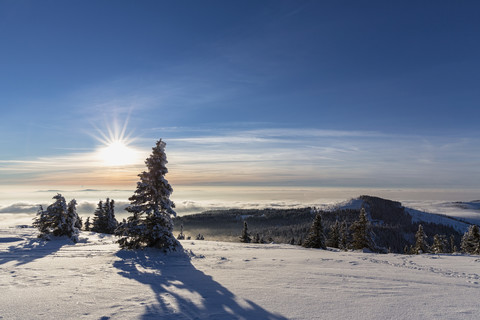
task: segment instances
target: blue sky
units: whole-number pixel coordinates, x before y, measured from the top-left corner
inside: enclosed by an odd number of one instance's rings
[[[135,182],[150,148],[159,137],[166,141],[170,172],[168,178],[174,186],[209,185],[404,188],[480,189],[479,118],[480,84],[480,4],[475,1],[29,1],[0,1],[0,179],[2,186],[21,185],[91,187],[102,185],[128,186]],[[98,159],[102,147],[101,132],[105,135],[116,125],[130,135],[129,146],[138,156],[136,162],[112,167]]]

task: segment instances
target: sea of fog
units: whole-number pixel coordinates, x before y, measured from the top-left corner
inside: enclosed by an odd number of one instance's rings
[[[369,195],[402,202],[404,206],[427,212],[443,214],[480,222],[480,208],[473,206],[462,206],[454,203],[458,201],[469,202],[480,199],[480,190],[416,189],[383,189],[361,188],[327,188],[305,187],[245,187],[179,186],[174,188],[174,192],[171,198],[176,203],[176,211],[178,215],[182,215],[198,213],[208,210],[234,208],[284,208],[312,206],[326,209],[344,201],[363,195]],[[76,199],[78,204],[77,209],[79,214],[84,217],[92,215],[99,201],[107,198],[114,199],[116,203],[116,215],[118,219],[124,218],[128,214],[123,210],[128,204],[128,199],[135,191],[122,188],[64,188],[60,189],[16,187],[1,187],[0,192],[0,226],[9,226],[21,224],[30,224],[40,205],[47,206],[52,202],[52,197],[58,193],[62,194],[67,200]]]

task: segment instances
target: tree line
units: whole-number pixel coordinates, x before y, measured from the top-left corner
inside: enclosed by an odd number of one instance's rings
[[[327,249],[327,246],[344,250],[350,250],[367,249],[373,251],[379,251],[375,243],[371,224],[367,217],[365,209],[361,208],[358,218],[349,228],[345,220],[341,224],[338,220],[326,230],[322,222],[322,212],[317,212],[305,238],[299,244],[306,248],[312,248]],[[415,243],[409,246],[405,246],[404,251],[405,254],[438,253],[455,253],[460,252],[457,247],[455,242],[455,238],[452,234],[449,239],[444,235],[434,234],[432,244],[428,244],[428,237],[424,230],[423,225],[419,223],[415,238]],[[463,234],[460,246],[461,252],[471,254],[480,254],[480,234],[478,225],[470,225],[469,229]],[[249,243],[265,243],[257,232],[253,238],[248,230],[248,224],[245,220],[243,226],[240,238],[240,242]],[[292,238],[291,244],[297,244]]]

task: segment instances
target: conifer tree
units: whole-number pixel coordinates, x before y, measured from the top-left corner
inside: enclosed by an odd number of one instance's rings
[[[102,200],[100,200],[97,205],[97,207],[95,211],[94,210],[94,215],[92,223],[91,231],[102,233],[106,230],[106,220],[105,207]]]
[[[343,221],[340,228],[340,249],[345,250],[349,249],[348,248],[348,236],[349,238],[348,227],[346,221]]]
[[[433,243],[431,249],[432,252],[435,253],[446,253],[448,250],[447,240],[445,235],[441,235],[435,234],[434,236]]]
[[[114,234],[115,230],[118,226],[118,223],[115,217],[114,210],[114,200],[107,198],[105,202],[99,201],[97,208],[94,213],[94,216],[91,230],[99,233]]]
[[[317,248],[326,249],[324,231],[322,222],[321,215],[320,213],[317,213],[314,219],[314,220],[305,240],[302,245],[306,248]]]
[[[333,224],[330,228],[330,229],[327,242],[327,246],[335,248],[340,248],[340,242],[341,238],[340,229],[340,225],[338,220],[336,220],[335,224]]]
[[[361,208],[359,216],[359,219],[353,223],[350,229],[352,233],[352,241],[351,245],[353,249],[365,249],[363,248],[373,249],[372,240],[370,235],[369,224],[366,214],[365,208]]]
[[[480,236],[479,227],[476,225],[471,225],[466,233],[463,235],[461,243],[461,248],[463,252],[471,254],[480,254]]]
[[[115,231],[118,226],[118,222],[115,217],[114,209],[115,207],[113,198],[111,201],[108,197],[105,203],[105,210],[106,228],[105,233],[112,234],[114,234]]]
[[[248,231],[248,226],[246,221],[244,221],[244,226],[242,230],[242,233],[240,237],[240,242],[246,243],[250,243],[251,241],[252,240]]]
[[[452,253],[456,253],[458,251],[456,246],[455,243],[455,236],[452,234],[450,237],[450,252]]]
[[[180,232],[178,236],[177,235],[177,240],[185,240],[185,235],[183,233],[183,223],[180,227]]]
[[[86,231],[90,231],[91,229],[90,217],[87,217],[86,222],[85,220],[84,230]]]
[[[416,239],[415,245],[413,248],[414,253],[419,254],[424,253],[428,253],[429,251],[429,247],[427,241],[427,236],[424,231],[423,226],[419,223],[418,229],[415,235],[415,239]]]
[[[134,194],[129,198],[130,204],[125,210],[132,214],[124,225],[123,222],[117,229],[116,234],[121,237],[118,242],[122,248],[154,247],[168,251],[174,251],[180,244],[175,238],[173,234],[173,225],[172,216],[177,216],[174,210],[175,204],[170,200],[170,196],[173,191],[171,186],[165,178],[168,171],[166,167],[167,161],[165,151],[165,143],[160,139],[152,149],[152,153],[145,161],[148,170],[139,174],[140,180],[137,184],[137,188]]]
[[[79,230],[77,227],[79,219],[79,217],[76,211],[76,205],[77,203],[75,199],[72,199],[68,204],[67,209],[67,213],[65,221],[65,232],[74,242],[78,242]]]
[[[50,228],[51,224],[50,217],[48,214],[48,212],[44,210],[42,205],[40,205],[39,209],[35,218],[33,222],[33,227],[38,229],[40,233],[39,236],[41,238],[47,238],[49,233],[50,233]]]
[[[79,217],[76,212],[76,203],[75,199],[71,200],[67,207],[65,199],[61,194],[58,194],[52,198],[56,200],[44,210],[41,206],[34,221],[33,225],[39,229],[40,233],[39,237],[47,238],[51,234],[54,236],[69,236],[74,242],[78,242],[78,237],[79,231],[77,227]]]

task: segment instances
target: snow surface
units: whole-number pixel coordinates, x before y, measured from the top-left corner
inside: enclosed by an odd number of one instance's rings
[[[0,232],[0,319],[477,319],[480,312],[480,257],[464,255],[409,255],[330,251],[275,244],[250,244],[186,240],[181,242],[186,251],[166,255],[157,250],[121,251],[111,236],[87,232],[80,233],[80,242],[74,245],[68,238],[44,242],[35,238],[36,230],[29,228],[2,228]]]

